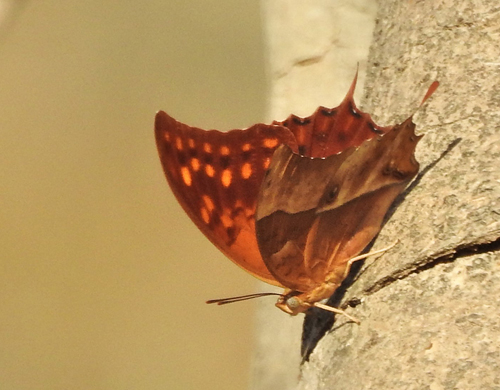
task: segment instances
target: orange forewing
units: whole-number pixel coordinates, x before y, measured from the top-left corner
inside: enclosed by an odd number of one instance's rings
[[[177,121],[160,110],[157,114],[155,124],[157,145],[162,164],[169,184],[180,204],[202,232],[228,257],[253,275],[268,283],[280,285],[269,272],[263,262],[259,252],[255,234],[255,216],[256,202],[260,185],[275,149],[284,142],[293,146],[295,141],[289,130],[281,126],[258,124],[244,130],[233,130],[225,133],[214,130],[208,131],[188,126]]]

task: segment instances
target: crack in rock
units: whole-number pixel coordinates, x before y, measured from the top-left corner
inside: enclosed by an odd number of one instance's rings
[[[430,269],[440,264],[454,262],[455,260],[475,254],[495,252],[500,250],[500,232],[493,232],[490,236],[480,238],[474,242],[459,245],[455,248],[451,249],[446,249],[432,256],[428,256],[424,259],[417,261],[410,267],[399,270],[381,279],[363,292],[364,295],[371,295],[397,281],[402,280],[411,275],[420,273]],[[350,299],[342,306],[345,307],[349,306],[354,307],[361,303],[361,300],[358,296]]]

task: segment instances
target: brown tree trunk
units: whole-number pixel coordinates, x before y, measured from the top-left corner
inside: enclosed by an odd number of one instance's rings
[[[298,368],[299,350],[287,351],[281,339],[267,345],[259,344],[258,356],[265,358],[266,350],[282,350],[283,359],[294,355],[295,361],[288,359],[288,383],[274,388],[329,389],[500,389],[500,269],[499,265],[500,201],[500,10],[497,0],[453,2],[449,0],[423,1],[388,0],[380,3],[368,62],[365,94],[361,106],[364,111],[372,113],[377,123],[385,125],[399,122],[416,110],[427,88],[434,79],[442,83],[434,96],[415,116],[418,133],[426,133],[416,150],[422,172],[376,240],[374,248],[380,248],[398,238],[402,243],[379,259],[367,261],[343,296],[341,304],[362,321],[359,327],[338,316],[334,324],[313,350],[308,361]],[[272,108],[292,99],[309,99],[315,89],[337,88],[332,80],[338,71],[325,63],[330,53],[327,49],[322,55],[297,60],[284,72],[271,75],[274,91]],[[300,48],[306,34],[318,33],[318,37],[307,36],[317,54],[321,42],[328,41],[319,24],[296,34],[297,23],[291,19],[286,23],[281,21],[279,27],[287,30],[290,50]],[[325,15],[318,11],[321,7],[328,12],[336,1],[301,1],[302,15]],[[280,333],[281,325],[274,323],[259,327],[259,335]],[[256,359],[254,375],[274,375],[262,369],[266,364]],[[321,91],[314,104],[337,104],[340,100],[326,100]],[[354,72],[359,58],[344,58]],[[275,12],[292,15],[284,3]],[[256,379],[254,388],[266,388],[263,383]],[[307,328],[308,335],[315,335],[315,326]],[[299,335],[291,334],[290,346]],[[342,96],[348,88],[342,87],[339,92]],[[293,73],[306,75],[299,80]]]

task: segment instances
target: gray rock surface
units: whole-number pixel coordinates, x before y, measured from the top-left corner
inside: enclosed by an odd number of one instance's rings
[[[417,2],[386,1],[381,3],[368,65],[364,104],[364,108],[382,123],[399,121],[415,110],[430,83],[437,78],[441,84],[434,96],[416,115],[417,129],[426,134],[417,148],[417,157],[424,173],[399,206],[379,235],[374,248],[382,247],[398,237],[402,243],[376,260],[368,260],[344,298],[344,303],[358,303],[350,312],[362,321],[361,327],[346,323],[339,317],[330,333],[322,339],[303,368],[299,389],[500,389],[499,371],[500,357],[500,309],[496,298],[500,290],[500,261],[498,239],[500,235],[500,89],[500,7],[496,1],[456,2],[447,1]]]
[[[500,330],[498,318],[500,303],[496,298],[500,292],[500,278],[498,258],[491,253],[462,257],[450,263],[440,264],[420,273],[414,273],[385,287],[365,298],[362,305],[357,306],[354,312],[362,322],[360,326],[354,325],[339,318],[330,333],[322,339],[308,362],[303,367],[299,389],[461,389],[500,389]]]
[[[321,339],[298,375],[296,353],[282,345],[260,345],[259,357],[265,356],[265,348],[283,350],[284,361],[290,361],[288,375],[298,379],[298,389],[500,389],[500,309],[497,297],[500,291],[500,5],[494,0],[454,2],[449,0],[427,1],[404,1],[388,0],[379,3],[379,11],[368,62],[362,111],[371,113],[377,123],[383,125],[399,122],[415,111],[432,81],[439,80],[440,86],[434,95],[414,116],[418,133],[426,133],[418,146],[416,156],[421,165],[422,174],[400,203],[376,240],[373,249],[383,248],[397,238],[401,243],[378,259],[368,259],[343,297],[342,304],[348,312],[361,320],[360,327],[339,317],[328,333]],[[306,80],[316,78],[328,80],[324,66],[299,61],[287,71],[293,75],[294,67],[301,66],[300,72],[309,74]],[[277,113],[290,96],[279,86],[282,95],[274,99]],[[272,79],[275,84],[286,83],[287,73],[280,73]],[[277,322],[266,326],[266,331],[273,333],[282,329]],[[291,76],[292,92],[300,89],[299,79]],[[321,64],[328,56],[323,56],[316,61]],[[288,383],[283,388],[295,388]]]

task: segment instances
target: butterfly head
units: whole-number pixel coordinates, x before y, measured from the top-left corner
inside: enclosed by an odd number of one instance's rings
[[[223,305],[231,303],[238,302],[251,299],[258,298],[265,296],[275,295],[279,296],[276,306],[285,312],[291,315],[296,315],[305,311],[315,305],[306,302],[298,296],[302,293],[296,291],[292,291],[288,290],[285,294],[281,294],[272,292],[264,293],[258,293],[219,299],[214,299],[206,301],[207,304],[212,304]]]
[[[301,299],[298,295],[299,293],[295,291],[291,292],[280,296],[276,304],[276,308],[277,307],[283,311],[291,315],[296,315],[304,312],[308,310],[312,305],[308,303]]]

